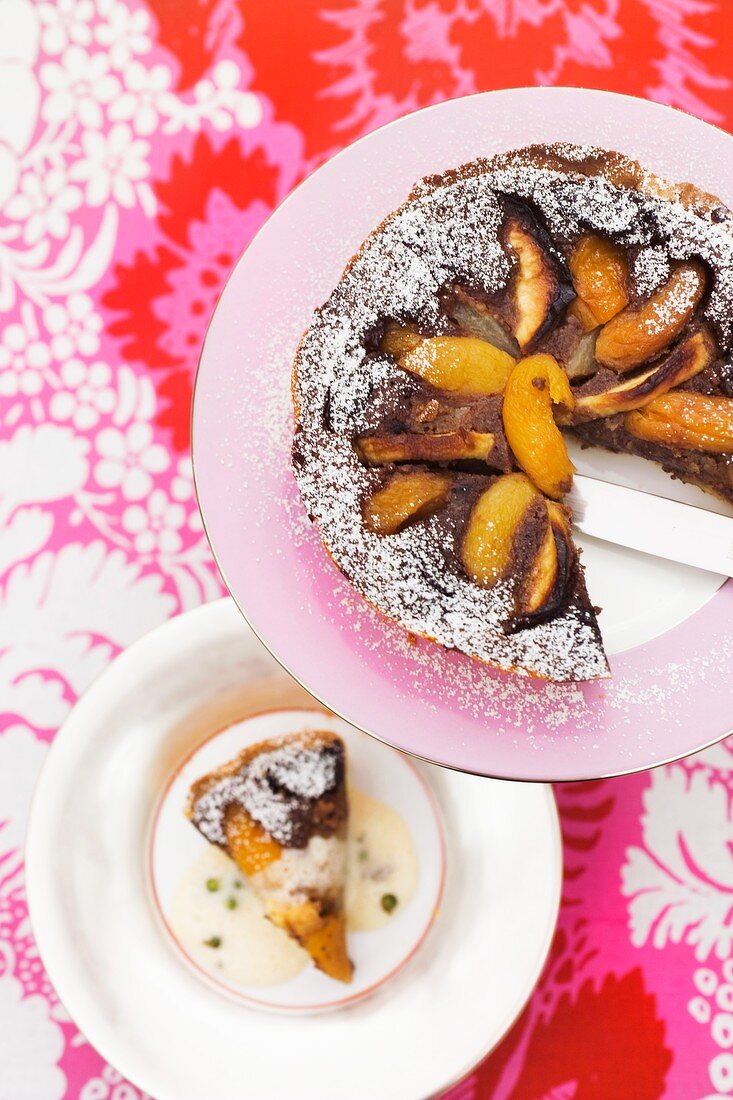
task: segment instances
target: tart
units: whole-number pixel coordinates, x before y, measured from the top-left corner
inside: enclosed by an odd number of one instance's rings
[[[190,820],[208,841],[219,846],[235,861],[261,899],[268,918],[304,947],[317,967],[333,979],[349,983],[354,969],[347,953],[344,908],[345,847],[348,813],[345,746],[338,736],[328,731],[307,731],[253,744],[224,766],[198,780],[191,788],[186,813]]]
[[[733,216],[719,200],[688,184],[671,185],[617,152],[560,144],[524,148],[425,179],[364,243],[299,344],[293,371],[295,418],[292,465],[306,508],[334,562],[366,600],[408,630],[496,666],[556,681],[587,681],[609,675],[601,634],[572,535],[572,515],[563,502],[574,476],[564,437],[653,460],[677,477],[733,500]]]

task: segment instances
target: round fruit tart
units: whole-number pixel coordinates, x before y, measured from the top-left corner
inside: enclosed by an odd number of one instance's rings
[[[674,475],[733,500],[733,369],[729,354],[733,329],[733,216],[719,200],[688,184],[670,185],[618,153],[567,145],[527,147],[426,179],[366,240],[301,341],[293,371],[295,423],[293,467],[306,507],[334,561],[366,600],[411,631],[499,667],[558,681],[585,681],[609,675],[603,643],[571,531],[572,516],[562,501],[574,476],[563,433],[575,434],[582,442],[652,459]]]

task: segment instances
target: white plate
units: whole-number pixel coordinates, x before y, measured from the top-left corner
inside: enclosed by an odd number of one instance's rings
[[[172,943],[199,975],[229,995],[254,1006],[284,1012],[312,1012],[343,1007],[373,993],[408,962],[426,938],[441,902],[445,870],[445,843],[437,804],[427,783],[408,757],[384,746],[319,708],[269,711],[230,725],[205,741],[184,763],[172,779],[155,814],[150,847],[151,893]],[[350,784],[397,811],[407,826],[415,844],[419,873],[416,895],[384,927],[372,932],[350,932],[347,949],[356,969],[351,984],[342,985],[310,966],[289,981],[272,986],[242,986],[223,980],[210,965],[205,971],[184,949],[172,932],[172,911],[179,881],[209,844],[191,825],[182,813],[192,782],[234,758],[248,744],[309,729],[327,729],[339,734],[347,746]]]
[[[447,869],[444,902],[431,934],[410,965],[372,997],[346,1009],[316,1017],[275,1016],[240,1006],[199,980],[172,949],[154,911],[147,886],[146,851],[154,810],[167,781],[185,756],[211,732],[239,718],[274,707],[314,705],[263,650],[229,601],[218,602],[167,623],[120,656],[81,700],[56,739],[37,789],[28,834],[27,867],[30,914],[42,958],[63,1002],[83,1032],[109,1062],[158,1100],[272,1100],[418,1100],[439,1093],[470,1070],[501,1038],[523,1007],[544,964],[555,924],[561,885],[561,844],[552,790],[422,768],[441,808],[446,827]]]

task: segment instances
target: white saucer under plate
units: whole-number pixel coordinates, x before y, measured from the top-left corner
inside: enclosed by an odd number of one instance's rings
[[[317,1016],[278,1016],[241,1005],[202,981],[172,948],[152,903],[146,868],[150,829],[163,790],[183,759],[212,732],[238,719],[269,709],[315,705],[261,647],[230,601],[221,601],[168,622],[120,656],[80,701],[56,739],[38,785],[28,833],[27,868],[31,918],[42,958],[63,1002],[82,1031],[109,1062],[158,1100],[230,1100],[235,1096],[261,1100],[415,1100],[438,1094],[470,1070],[501,1038],[523,1007],[541,971],[554,930],[561,885],[561,844],[553,795],[548,787],[501,782],[420,766],[445,820],[447,872],[443,902],[429,937],[407,966],[369,998],[347,1008]]]

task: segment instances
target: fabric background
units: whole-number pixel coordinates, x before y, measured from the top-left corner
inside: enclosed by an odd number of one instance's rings
[[[272,209],[304,175],[353,138],[414,108],[476,90],[531,84],[576,84],[638,94],[681,107],[723,127],[733,125],[732,0],[148,0],[0,0],[0,604],[0,1100],[137,1100],[141,1095],[90,1047],[60,1005],[37,957],[26,913],[22,846],[32,788],[56,730],[89,682],[118,652],[160,621],[222,593],[193,500],[188,427],[192,377],[204,329],[231,264]],[[733,742],[641,777],[558,788],[566,852],[565,896],[551,960],[530,1005],[501,1047],[451,1095],[452,1100],[706,1100],[733,1094]]]

